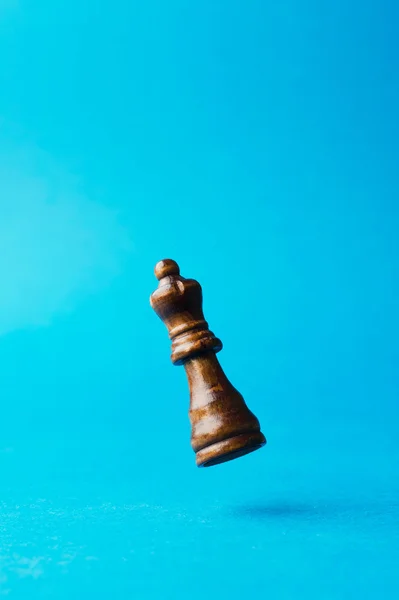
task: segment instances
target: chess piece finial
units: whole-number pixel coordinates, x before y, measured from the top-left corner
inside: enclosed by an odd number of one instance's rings
[[[155,268],[155,274],[159,282],[157,290],[151,295],[150,304],[167,328],[172,345],[171,361],[176,365],[184,365],[188,380],[190,392],[190,403],[189,416],[192,428],[191,444],[196,456],[196,462],[198,467],[210,467],[237,458],[260,448],[267,442],[260,430],[259,421],[248,408],[243,398],[226,377],[216,355],[222,348],[222,343],[209,329],[203,313],[202,304],[202,288],[196,280],[183,278],[177,263],[169,258],[159,262]]]

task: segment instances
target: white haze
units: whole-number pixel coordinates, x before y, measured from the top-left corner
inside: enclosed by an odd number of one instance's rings
[[[18,329],[48,325],[56,314],[73,309],[86,294],[95,292],[110,282],[120,271],[125,256],[132,248],[127,233],[118,221],[118,215],[112,210],[85,196],[79,189],[78,182],[38,149],[26,146],[17,148],[2,147],[0,142],[0,335]]]

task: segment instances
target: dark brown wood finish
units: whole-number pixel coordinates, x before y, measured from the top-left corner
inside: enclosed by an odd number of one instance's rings
[[[159,262],[155,268],[155,274],[160,284],[150,299],[151,306],[166,326],[172,343],[171,361],[176,365],[184,365],[188,380],[190,393],[190,403],[189,416],[192,428],[191,445],[196,454],[196,462],[198,467],[210,467],[243,456],[265,445],[266,440],[260,429],[259,421],[249,409],[240,393],[236,390],[227,378],[215,354],[222,349],[222,343],[209,329],[203,313],[202,304],[202,290],[200,284],[192,279],[186,279],[181,276],[179,267],[175,261],[166,259]]]

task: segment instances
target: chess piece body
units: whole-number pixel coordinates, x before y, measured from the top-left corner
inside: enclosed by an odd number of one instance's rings
[[[196,280],[183,278],[176,262],[166,258],[155,266],[155,274],[159,282],[157,290],[151,295],[150,304],[167,328],[172,345],[171,361],[176,365],[183,365],[187,376],[190,394],[189,416],[191,424],[191,444],[196,456],[196,464],[200,467],[210,467],[237,458],[260,448],[267,442],[260,429],[259,421],[247,406],[242,396],[229,381],[220,364],[216,355],[222,348],[222,343],[209,329],[203,313],[202,302],[202,288]]]

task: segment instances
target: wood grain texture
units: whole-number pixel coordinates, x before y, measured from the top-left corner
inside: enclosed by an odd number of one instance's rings
[[[189,416],[192,428],[191,444],[196,456],[196,464],[200,467],[210,467],[237,458],[260,448],[267,442],[260,428],[259,421],[247,406],[242,396],[234,387],[225,374],[216,355],[222,348],[222,343],[209,329],[203,313],[202,302],[202,288],[196,280],[183,278],[177,263],[169,258],[159,262],[155,268],[155,274],[159,282],[157,290],[151,295],[150,302],[153,309],[166,326],[172,343],[171,361],[176,365],[184,365],[189,384],[190,398]]]

